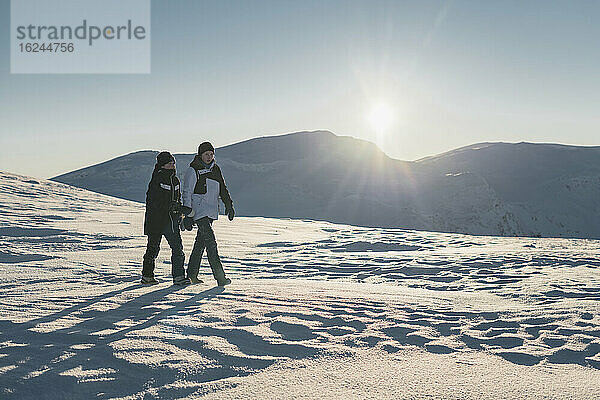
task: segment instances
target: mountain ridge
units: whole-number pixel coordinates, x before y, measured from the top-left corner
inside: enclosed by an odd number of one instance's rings
[[[415,161],[406,161],[390,158],[373,143],[347,136],[338,136],[328,131],[303,132],[253,138],[216,149],[216,158],[222,169],[240,215],[304,218],[366,226],[401,228],[490,235],[515,236],[600,237],[600,146],[579,146],[556,144],[489,142],[476,143]],[[157,152],[139,151],[52,178],[57,181],[122,198],[144,202],[146,188]],[[195,154],[175,154],[180,176]]]

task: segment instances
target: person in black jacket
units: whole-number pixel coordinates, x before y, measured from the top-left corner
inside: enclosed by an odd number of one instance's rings
[[[146,194],[146,209],[144,225],[144,234],[148,236],[147,248],[143,258],[142,284],[155,284],[159,282],[154,278],[155,260],[159,253],[162,236],[165,237],[172,251],[171,260],[173,283],[177,285],[185,285],[190,283],[189,279],[185,277],[184,265],[185,257],[179,227],[179,222],[181,218],[181,199],[180,182],[176,175],[175,160],[171,154],[165,151],[158,154],[156,164]]]

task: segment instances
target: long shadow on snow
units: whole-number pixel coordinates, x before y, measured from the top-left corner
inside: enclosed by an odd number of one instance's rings
[[[247,332],[213,328],[204,328],[192,334],[219,336],[238,346],[247,357],[233,357],[204,347],[195,340],[170,340],[164,341],[187,349],[198,354],[198,358],[216,360],[210,367],[199,367],[197,371],[181,371],[168,362],[158,362],[151,365],[126,361],[128,350],[115,350],[114,345],[121,340],[143,338],[139,331],[150,328],[168,318],[180,314],[191,313],[202,303],[218,297],[224,288],[213,288],[193,295],[167,309],[151,307],[154,303],[161,303],[165,295],[179,291],[179,288],[170,287],[143,294],[109,311],[89,310],[85,308],[121,293],[139,288],[137,284],[123,289],[115,290],[48,316],[23,323],[0,321],[0,340],[4,345],[0,350],[5,356],[0,359],[0,366],[11,367],[1,377],[4,398],[26,399],[83,398],[108,398],[125,396],[137,393],[148,387],[160,387],[181,379],[205,382],[236,376],[243,376],[271,365],[275,360],[251,356],[258,355],[289,356],[295,358],[306,357],[315,354],[316,350],[299,345],[273,344],[264,341],[260,337]],[[42,324],[49,323],[72,314],[84,320],[72,326],[44,333],[32,330]],[[161,398],[180,397],[195,392],[197,387],[159,391]],[[77,368],[87,371],[98,379],[78,379],[64,373]],[[118,330],[118,324],[123,321],[134,321],[131,326]],[[155,349],[160,354],[166,352],[162,346]],[[147,344],[138,351],[149,351]],[[134,350],[130,355],[136,356],[138,352]]]

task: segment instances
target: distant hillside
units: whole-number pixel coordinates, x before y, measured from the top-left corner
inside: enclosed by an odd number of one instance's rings
[[[354,138],[337,136],[324,130],[250,139],[217,149],[216,158],[223,171],[234,200],[237,212],[241,215],[305,218],[367,226],[396,227],[491,235],[576,237],[600,238],[600,147],[584,147],[547,144],[517,143],[486,143],[476,144],[412,162],[390,159],[372,143]],[[157,151],[140,151],[53,178],[57,181],[122,198],[144,202],[146,188],[155,160]],[[176,154],[178,173],[182,176],[194,154]]]

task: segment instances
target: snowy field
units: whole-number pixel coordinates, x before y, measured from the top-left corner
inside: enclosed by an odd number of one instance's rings
[[[486,398],[538,399],[600,399],[600,241],[584,240],[483,237],[390,229],[371,229],[312,221],[237,217],[232,223],[223,218],[214,225],[225,269],[234,284],[223,288],[216,287],[204,258],[202,271],[205,283],[182,288],[171,286],[169,249],[164,243],[155,272],[162,284],[146,288],[138,283],[145,243],[142,233],[143,205],[97,194],[57,183],[0,173],[0,399],[188,399],[405,398],[481,399]],[[189,255],[195,233],[184,232],[184,251]]]

